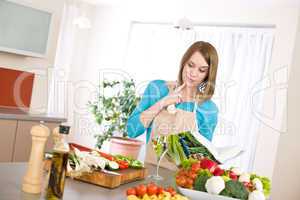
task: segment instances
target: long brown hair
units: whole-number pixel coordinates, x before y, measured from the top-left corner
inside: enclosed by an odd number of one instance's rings
[[[183,84],[182,73],[185,65],[190,58],[193,54],[193,53],[199,51],[197,52],[201,53],[204,58],[208,64],[209,66],[209,70],[208,75],[205,80],[207,84],[203,92],[198,91],[196,97],[196,102],[201,103],[209,99],[213,96],[215,88],[215,84],[217,72],[218,62],[218,55],[216,50],[214,46],[207,42],[201,41],[197,41],[190,46],[184,54],[181,60],[177,83],[178,85],[182,85]]]

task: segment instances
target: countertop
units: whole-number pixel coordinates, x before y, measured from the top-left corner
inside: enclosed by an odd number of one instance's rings
[[[126,198],[125,192],[127,188],[135,186],[142,183],[146,183],[151,180],[147,179],[126,184],[114,189],[109,189],[94,185],[74,180],[70,178],[67,178],[64,193],[63,200],[125,200]],[[0,200],[31,200],[44,199],[44,189],[41,195],[34,195],[25,193],[21,191],[22,180],[27,168],[27,163],[0,163]],[[159,185],[168,186],[174,186],[174,172],[163,168],[159,170],[160,175],[164,177],[163,181],[158,182]],[[151,165],[145,165],[148,170],[148,174],[154,174],[155,170],[155,166]],[[46,178],[43,179],[46,180]]]
[[[0,119],[14,120],[33,121],[38,121],[53,122],[57,122],[61,123],[62,122],[66,122],[67,120],[66,118],[48,114],[36,114],[20,110],[16,109],[8,108],[0,108]]]

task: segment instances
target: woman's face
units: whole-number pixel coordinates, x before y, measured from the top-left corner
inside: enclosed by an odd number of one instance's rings
[[[195,51],[186,63],[185,62],[184,68],[182,74],[183,83],[184,83],[189,87],[198,87],[200,83],[202,83],[206,78],[208,74],[209,68],[209,66],[204,58],[200,52],[196,51],[196,53]]]

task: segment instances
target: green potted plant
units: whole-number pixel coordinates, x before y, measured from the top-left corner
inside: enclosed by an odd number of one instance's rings
[[[134,81],[132,80],[128,80],[118,81],[114,80],[112,81],[104,80],[100,86],[100,91],[97,98],[95,102],[89,102],[89,106],[90,110],[94,117],[96,122],[103,127],[104,131],[100,134],[95,135],[96,140],[97,138],[96,147],[100,150],[105,140],[110,140],[110,149],[111,153],[115,154],[119,154],[128,155],[136,158],[142,144],[142,142],[138,140],[127,138],[126,125],[127,121],[130,115],[137,105],[140,99],[136,94],[136,89]],[[113,137],[117,135],[120,137]]]

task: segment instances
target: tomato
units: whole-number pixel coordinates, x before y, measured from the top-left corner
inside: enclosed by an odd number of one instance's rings
[[[196,180],[197,174],[195,171],[192,170],[188,172],[188,177],[189,177],[194,180],[195,178]]]
[[[187,175],[188,171],[183,169],[182,169],[176,174],[179,176],[183,176]]]
[[[157,185],[153,182],[151,182],[147,184],[149,185],[147,186],[152,185]]]
[[[186,181],[186,187],[192,189],[190,188],[194,188],[193,187],[194,182],[192,178],[187,178]]]
[[[154,184],[149,184],[147,187],[147,194],[151,196],[152,195],[156,195],[158,190],[158,187]]]
[[[142,196],[147,193],[147,187],[145,185],[141,184],[142,185],[137,186],[136,190],[137,196],[143,197]]]
[[[176,177],[176,184],[179,186],[184,187],[186,184],[186,178],[183,176],[180,176]]]
[[[176,191],[175,190],[171,190],[169,191],[168,191],[171,195],[172,196],[176,195]]]
[[[164,190],[168,192],[172,195],[170,196],[172,196],[176,195],[176,191],[173,189],[175,188],[169,187]]]
[[[127,196],[132,195],[136,195],[136,189],[134,188],[129,188],[128,190],[127,188],[126,194],[127,192]]]
[[[200,164],[201,163],[193,163],[191,167],[192,171],[197,172],[201,169]]]
[[[178,176],[182,176],[183,174],[183,169],[181,169],[175,174]]]
[[[164,190],[162,187],[158,187],[157,192],[157,194],[162,194]]]

